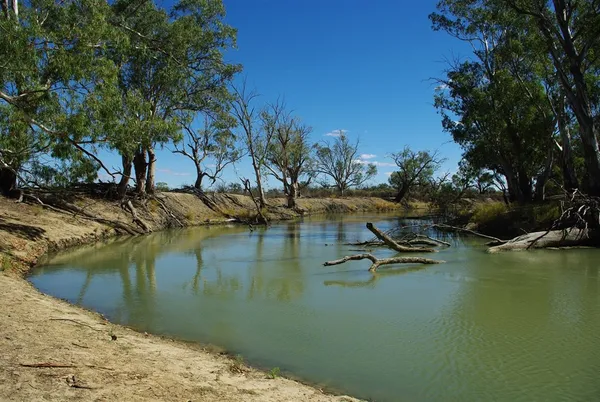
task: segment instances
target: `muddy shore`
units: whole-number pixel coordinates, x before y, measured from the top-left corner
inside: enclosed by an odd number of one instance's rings
[[[282,378],[270,378],[265,372],[251,368],[210,348],[142,333],[108,322],[100,315],[40,293],[24,277],[46,253],[81,244],[87,244],[118,234],[114,228],[80,216],[52,211],[37,205],[19,204],[0,197],[0,323],[0,400],[13,401],[119,400],[198,401],[358,401],[351,397],[326,394],[317,387]],[[192,194],[163,193],[159,199],[169,212],[151,202],[138,210],[139,215],[154,232],[172,224],[171,213],[186,226],[221,223],[238,216],[246,216],[252,208],[251,200],[240,195],[216,196],[217,209],[212,209]],[[375,198],[352,198],[348,199],[300,199],[299,204],[303,214],[392,210],[396,208],[394,204]],[[114,202],[77,196],[70,202],[104,219],[131,224],[131,216]],[[283,207],[285,199],[272,199],[268,217],[275,220],[296,218],[300,215]]]

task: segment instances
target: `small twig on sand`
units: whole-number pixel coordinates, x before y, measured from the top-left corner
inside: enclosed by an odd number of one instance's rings
[[[72,342],[72,345],[82,348],[90,349],[89,348],[89,347],[84,345],[78,344],[74,342]]]
[[[421,257],[397,257],[381,259],[377,258],[371,254],[357,254],[359,255],[347,256],[340,259],[326,262],[322,265],[329,266],[342,264],[348,261],[355,260],[369,259],[372,263],[371,267],[369,269],[370,272],[375,272],[379,266],[383,265],[405,263],[437,264],[446,262],[441,260],[435,260],[427,258]]]
[[[75,365],[67,364],[63,364],[47,362],[42,362],[44,363],[23,363],[19,364],[23,367],[36,368],[72,368],[76,367]]]
[[[97,329],[85,323],[80,322],[76,320],[65,318],[51,318],[48,320],[57,321],[67,321],[75,323],[79,325],[85,326],[88,327],[93,330],[101,332],[103,330]]]

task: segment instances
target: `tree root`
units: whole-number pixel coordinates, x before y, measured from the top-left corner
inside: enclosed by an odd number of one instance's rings
[[[31,199],[42,206],[42,207],[58,213],[62,213],[79,215],[83,217],[112,227],[122,232],[132,235],[138,235],[142,233],[131,227],[120,222],[102,218],[95,216],[76,206],[68,203],[64,201],[53,198],[55,197],[42,200],[42,199],[31,194],[25,194],[26,198]]]
[[[396,257],[381,259],[377,258],[371,254],[365,253],[367,254],[360,254],[351,256],[347,256],[343,258],[336,260],[326,262],[322,265],[329,266],[342,264],[348,261],[356,260],[369,259],[372,263],[369,269],[370,272],[375,272],[379,266],[384,265],[406,263],[435,264],[443,263],[446,261],[439,260],[435,260],[427,258],[421,257]]]

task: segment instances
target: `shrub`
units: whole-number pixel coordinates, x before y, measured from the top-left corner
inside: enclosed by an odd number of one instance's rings
[[[471,221],[478,224],[482,224],[490,222],[496,219],[507,212],[508,208],[505,203],[501,202],[493,202],[491,203],[486,203],[478,205],[475,207]]]

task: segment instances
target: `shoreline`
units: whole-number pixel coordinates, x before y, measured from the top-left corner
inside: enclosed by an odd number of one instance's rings
[[[315,384],[295,378],[269,378],[268,371],[249,366],[217,346],[185,341],[163,336],[144,333],[130,327],[109,322],[99,313],[43,293],[26,279],[42,257],[71,247],[116,239],[117,233],[114,228],[70,214],[63,214],[43,209],[36,205],[18,204],[0,197],[0,291],[3,295],[0,318],[4,324],[0,332],[0,400],[46,400],[55,401],[89,399],[116,400],[294,401],[353,402],[359,400],[348,396],[330,394]],[[227,216],[247,213],[250,200],[243,196],[227,196],[235,201],[221,206],[228,211],[220,214],[208,208],[194,195],[180,194],[170,197],[166,192],[162,202],[183,207],[173,213],[186,218],[185,227],[227,223]],[[300,199],[299,206],[310,215],[332,212],[371,212],[399,209],[395,204],[376,198],[351,199]],[[129,216],[111,202],[83,198],[75,202],[86,203],[86,209],[107,218],[128,222]],[[168,228],[168,220],[163,210],[144,209],[140,214],[154,231]],[[274,212],[269,210],[272,220],[290,220],[301,216],[279,206],[286,200],[270,199]]]

